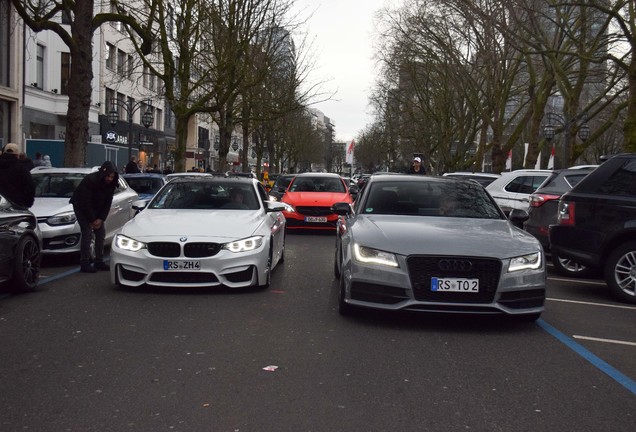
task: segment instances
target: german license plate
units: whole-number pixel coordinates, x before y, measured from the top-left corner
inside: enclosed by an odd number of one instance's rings
[[[431,291],[455,292],[470,293],[479,293],[479,279],[453,278],[445,278],[431,277]]]
[[[306,217],[305,218],[305,222],[323,223],[327,222],[327,217],[320,217],[308,216]]]
[[[165,271],[170,270],[200,270],[200,261],[192,261],[170,260],[164,260],[163,266]]]

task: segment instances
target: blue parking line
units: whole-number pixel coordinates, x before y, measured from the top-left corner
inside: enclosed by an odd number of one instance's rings
[[[74,269],[73,269],[62,273],[39,280],[38,285],[43,285],[50,282],[57,280],[75,273],[79,272],[79,267]]]
[[[588,350],[567,336],[548,324],[541,319],[536,322],[543,329],[563,343],[597,368],[609,376],[620,384],[633,394],[636,395],[636,382],[628,377],[606,362],[599,358]]]

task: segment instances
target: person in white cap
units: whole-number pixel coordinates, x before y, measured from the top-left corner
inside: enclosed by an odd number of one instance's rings
[[[20,152],[16,143],[8,143],[2,150],[2,154],[0,154],[0,194],[13,203],[22,207],[30,208],[34,203],[35,187],[30,172],[26,165],[18,159]]]
[[[412,165],[409,169],[408,173],[410,174],[425,175],[426,173],[424,166],[422,164],[422,159],[419,157],[414,157]]]

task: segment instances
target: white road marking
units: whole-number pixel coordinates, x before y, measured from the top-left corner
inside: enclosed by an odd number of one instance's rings
[[[607,286],[606,285],[606,283],[602,281],[585,280],[578,279],[564,278],[552,277],[548,277],[548,280],[560,281],[565,282],[579,283],[589,285]]]
[[[599,306],[614,308],[632,310],[636,310],[636,306],[626,306],[610,304],[590,302],[579,301],[563,299],[551,298],[546,298],[546,300],[569,303],[582,304],[586,305]]]
[[[618,344],[632,346],[636,346],[636,342],[632,342],[622,341],[610,339],[599,338],[576,335],[573,335],[573,338],[600,342]]]

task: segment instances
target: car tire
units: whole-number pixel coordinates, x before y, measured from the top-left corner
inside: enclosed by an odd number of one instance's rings
[[[272,267],[272,265],[273,247],[271,242],[269,252],[267,266],[266,265],[267,275],[266,280],[264,284],[263,285],[259,285],[259,288],[265,290],[269,288],[271,279]]]
[[[19,241],[15,250],[15,259],[11,284],[10,284],[14,292],[25,292],[34,291],[37,287],[40,272],[41,254],[39,243],[36,239],[30,236],[25,236]]]
[[[339,314],[343,316],[351,316],[353,313],[353,306],[352,306],[345,302],[345,295],[344,276],[341,275],[339,279]]]
[[[285,260],[285,246],[286,238],[286,234],[284,231],[283,236],[283,243],[281,253],[281,255],[279,259],[279,263],[283,263]]]
[[[605,280],[612,294],[619,300],[627,303],[636,304],[636,242],[633,241],[622,244],[611,252],[606,261],[604,271]]]
[[[340,276],[339,257],[340,256],[338,248],[336,247],[335,253],[334,256],[334,275],[337,280]]]
[[[561,257],[554,253],[552,253],[551,258],[554,268],[556,272],[563,276],[579,278],[583,278],[591,276],[593,273],[593,269],[589,267],[579,264],[574,261]]]

